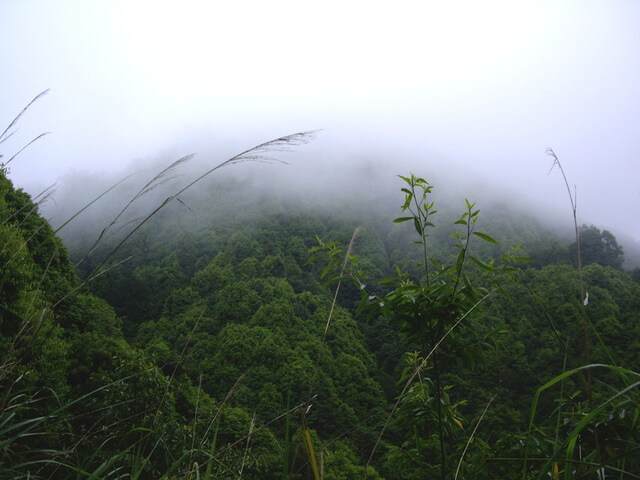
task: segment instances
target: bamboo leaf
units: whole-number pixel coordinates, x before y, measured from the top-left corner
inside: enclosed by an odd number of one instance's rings
[[[548,389],[567,378],[583,371],[598,368],[604,368],[619,374],[623,379],[627,375],[640,377],[640,374],[625,368],[612,365],[602,364],[591,364],[566,371],[555,377],[537,389],[532,402],[529,419],[528,435],[530,439],[540,397],[544,391]],[[589,413],[578,425],[573,431],[567,446],[567,453],[575,448],[575,440],[580,432],[593,417]],[[592,412],[598,412],[607,404],[618,396],[633,388],[639,386],[640,382],[637,382],[615,395],[606,402]],[[529,449],[527,446],[525,453],[522,474],[522,478],[526,477],[527,466],[530,459],[529,453]]]
[[[483,262],[477,258],[473,256],[469,256],[469,259],[474,262],[477,266],[486,271],[492,272],[493,268],[491,266]]]
[[[471,300],[475,301],[477,300],[474,289],[473,288],[471,283],[468,278],[468,277],[465,272],[462,272],[461,275],[462,280],[466,288],[465,289],[466,294]]]
[[[321,274],[321,278],[323,278],[332,270],[333,266],[334,265],[328,264],[323,270]]]
[[[414,221],[414,225],[415,229],[419,235],[423,236],[423,232],[422,227],[419,221],[416,217],[412,217]]]
[[[480,232],[473,232],[473,234],[479,237],[488,242],[498,245],[500,243],[499,242],[495,240],[495,239],[488,235]]]

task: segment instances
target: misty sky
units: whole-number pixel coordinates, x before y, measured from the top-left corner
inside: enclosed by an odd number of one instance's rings
[[[50,88],[49,94],[34,104],[20,121],[18,132],[0,147],[5,161],[38,133],[52,131],[9,164],[12,180],[32,193],[72,171],[101,172],[123,169],[136,159],[149,159],[168,151],[180,154],[250,146],[282,135],[309,129],[324,129],[314,144],[315,152],[325,149],[335,162],[348,161],[349,155],[383,156],[394,173],[406,173],[399,163],[410,157],[415,172],[429,178],[429,172],[454,166],[456,172],[482,184],[497,183],[545,208],[552,204],[571,218],[566,189],[558,172],[548,173],[551,163],[544,150],[551,146],[562,161],[571,184],[577,186],[580,219],[640,238],[640,2],[634,0],[570,1],[322,1],[124,1],[0,0],[0,132],[37,93]],[[317,167],[337,168],[329,160]]]

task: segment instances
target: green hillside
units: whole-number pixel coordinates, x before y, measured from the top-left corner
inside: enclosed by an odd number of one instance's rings
[[[149,191],[117,217],[126,200],[103,220],[81,215],[59,231],[70,255],[27,194],[15,189],[4,173],[0,176],[1,312],[0,477],[7,478],[273,478],[375,479],[602,478],[637,478],[640,405],[637,368],[640,356],[640,285],[622,268],[623,254],[612,234],[589,226],[582,227],[583,286],[589,301],[583,301],[575,245],[523,211],[438,197],[438,189],[415,177],[391,180],[392,190],[352,187],[329,196],[301,189],[258,188],[252,179],[214,175],[173,199],[171,187]]]

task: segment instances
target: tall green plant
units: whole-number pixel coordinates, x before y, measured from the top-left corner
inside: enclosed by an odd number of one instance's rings
[[[412,175],[399,177],[403,182],[404,201],[401,208],[404,215],[395,219],[395,223],[411,222],[417,238],[414,243],[420,246],[422,260],[418,265],[422,273],[420,278],[414,279],[397,267],[396,275],[381,282],[381,288],[387,290],[385,294],[374,293],[366,284],[366,275],[355,267],[348,273],[362,292],[362,306],[374,314],[381,314],[394,320],[419,352],[413,354],[403,377],[404,387],[370,456],[371,460],[386,427],[391,423],[407,432],[412,432],[405,443],[387,454],[387,460],[394,470],[406,468],[408,474],[415,468],[424,472],[431,472],[430,477],[445,479],[452,476],[452,467],[458,463],[452,454],[454,445],[464,424],[458,408],[465,402],[452,400],[452,385],[445,385],[442,374],[462,358],[465,363],[473,365],[481,358],[482,350],[475,339],[461,333],[463,326],[472,327],[471,313],[486,299],[500,288],[501,279],[515,270],[514,263],[523,259],[515,256],[517,249],[501,256],[499,260],[484,260],[472,254],[471,247],[473,240],[498,245],[497,241],[489,235],[476,230],[479,214],[475,204],[466,200],[464,211],[454,223],[458,230],[451,234],[454,260],[450,263],[431,257],[429,249],[429,238],[436,227],[432,219],[437,213],[434,202],[430,198],[433,188],[425,179]],[[322,244],[314,250],[330,260],[322,275],[330,280],[339,280],[344,276],[339,259],[340,246],[336,243]],[[351,255],[351,266],[356,264],[358,257]]]

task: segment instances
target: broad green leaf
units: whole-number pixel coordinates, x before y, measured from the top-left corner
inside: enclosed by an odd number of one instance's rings
[[[415,230],[416,230],[418,234],[422,236],[423,234],[422,226],[421,225],[419,221],[416,217],[413,217]]]
[[[311,258],[304,263],[305,266],[314,263],[319,260],[325,257],[323,256],[325,255],[316,255]]]
[[[469,259],[472,261],[482,269],[488,271],[493,271],[493,269],[491,265],[485,263],[473,256],[469,256]]]
[[[321,278],[323,278],[332,270],[333,266],[330,264],[323,269],[323,270],[321,274]]]
[[[474,289],[473,288],[465,272],[461,272],[461,277],[466,288],[465,293],[466,295],[474,301],[477,300]]]
[[[498,245],[500,243],[499,242],[495,240],[495,239],[488,235],[480,232],[473,232],[473,234],[479,237],[488,242]]]
[[[394,223],[399,223],[411,220],[415,217],[398,217],[393,220]]]

